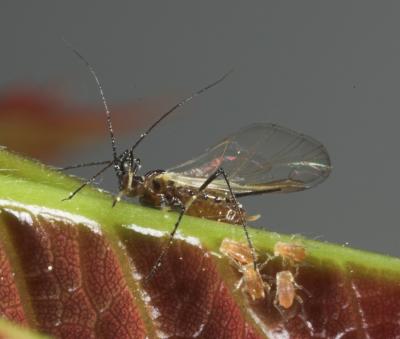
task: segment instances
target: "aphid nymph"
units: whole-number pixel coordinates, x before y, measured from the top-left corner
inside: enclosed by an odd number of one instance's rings
[[[297,284],[293,275],[291,271],[285,270],[286,271],[281,271],[276,274],[276,292],[275,297],[274,304],[280,313],[282,313],[281,307],[286,310],[292,307],[294,300],[298,301],[300,305],[303,305],[303,299],[295,292],[298,290],[305,290],[303,287]]]
[[[287,261],[292,265],[296,263],[299,263],[304,261],[306,257],[306,251],[305,246],[302,245],[297,243],[284,242],[278,241],[274,246],[274,256],[279,257],[280,257],[285,261]]]
[[[253,262],[252,252],[247,244],[237,242],[231,239],[225,238],[220,245],[220,252],[230,259],[231,262],[242,275],[236,287],[239,288],[243,285],[243,289],[250,297],[254,301],[265,299],[266,294],[268,294],[270,290],[270,285],[262,279],[258,266],[254,267]]]

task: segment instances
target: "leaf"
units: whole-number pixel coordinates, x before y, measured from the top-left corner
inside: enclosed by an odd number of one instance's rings
[[[3,319],[0,319],[0,338],[5,339],[22,339],[20,338],[29,339],[44,339],[49,337],[41,335],[40,335],[33,331],[28,329],[25,329],[20,326],[10,323],[10,322]]]
[[[111,209],[111,196],[92,188],[85,189],[71,201],[60,201],[79,184],[77,180],[63,175],[40,164],[0,150],[0,296],[0,313],[3,317],[57,337],[139,338],[143,337],[208,338],[309,338],[313,337],[334,338],[392,338],[400,336],[400,260],[325,243],[299,239],[308,251],[307,263],[300,268],[296,281],[311,294],[300,292],[304,305],[297,302],[283,316],[274,305],[274,289],[264,301],[252,302],[242,290],[234,288],[241,275],[218,251],[224,237],[243,241],[243,230],[239,227],[185,216],[177,239],[153,278],[146,285],[142,279],[152,267],[176,218],[176,214],[164,212],[124,202]],[[277,240],[290,241],[289,237],[252,229],[251,234],[257,251],[262,255],[270,253]],[[272,277],[282,268],[274,263],[265,273]]]
[[[2,123],[0,127],[0,145],[7,145],[10,149],[45,160],[55,159],[69,150],[79,147],[86,142],[90,142],[103,137],[106,130],[106,118],[101,102],[95,106],[79,104],[68,98],[63,97],[53,89],[41,89],[25,86],[17,86],[0,92],[0,116]],[[141,101],[128,103],[123,105],[113,105],[113,115],[114,127],[121,134],[131,134],[135,129],[139,129],[158,112],[163,110],[152,100],[142,99]],[[166,98],[158,98],[161,103]],[[95,115],[99,119],[92,119]]]

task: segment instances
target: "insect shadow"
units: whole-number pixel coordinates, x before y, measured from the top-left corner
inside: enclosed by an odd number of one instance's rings
[[[247,242],[252,254],[254,267],[256,270],[256,255],[247,228],[247,221],[253,219],[247,216],[242,205],[238,202],[237,198],[257,194],[273,192],[290,192],[299,191],[317,185],[329,175],[331,169],[329,156],[324,146],[314,139],[274,124],[266,123],[252,124],[227,137],[198,157],[168,170],[153,170],[142,176],[138,175],[141,165],[140,160],[134,151],[143,140],[159,123],[173,112],[204,92],[222,82],[232,71],[228,72],[214,82],[202,88],[169,109],[144,132],[130,148],[118,155],[112,123],[110,111],[100,82],[92,66],[77,50],[70,46],[72,50],[86,65],[96,82],[105,109],[112,148],[113,160],[80,164],[63,168],[63,170],[100,165],[106,165],[63,200],[72,199],[76,194],[107,170],[113,167],[119,182],[119,193],[114,197],[113,206],[124,196],[131,197],[139,197],[140,203],[158,208],[168,208],[180,212],[177,220],[161,253],[144,281],[147,281],[153,276],[169,249],[184,214],[225,222],[242,225]]]

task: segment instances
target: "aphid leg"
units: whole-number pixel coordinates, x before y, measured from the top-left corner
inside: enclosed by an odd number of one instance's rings
[[[271,290],[271,284],[270,284],[263,279],[264,290],[266,295],[269,295]]]
[[[269,264],[269,262],[275,259],[277,257],[272,255],[271,255],[267,253],[266,254],[267,258],[263,263],[258,265],[258,267],[259,271],[263,271],[265,267]]]
[[[242,220],[242,223],[248,243],[249,247],[252,252],[253,261],[254,265],[254,269],[257,270],[256,259],[256,255],[247,229],[247,225],[246,220],[243,216],[239,207],[239,204],[233,192],[226,174],[222,168],[218,168],[214,173],[210,175],[208,179],[199,187],[198,192],[199,194],[203,191],[218,177],[222,175],[226,183],[233,201],[237,208],[237,212]],[[170,235],[169,240],[167,244],[163,249],[155,264],[152,268],[149,274],[146,276],[145,281],[149,281],[152,277],[161,263],[163,258],[169,249],[172,244],[173,239],[178,227],[185,212],[197,198],[198,194],[193,196],[191,200],[190,200],[184,205],[181,201],[175,200],[175,204],[179,207],[180,211],[178,219]]]
[[[267,301],[269,305],[271,302],[271,290],[274,283],[274,279],[273,279],[269,276],[265,274],[260,274],[261,278],[263,282],[263,286],[265,294],[266,297],[267,295]]]
[[[275,308],[280,314],[282,318],[285,322],[287,322],[287,318],[286,315],[279,304],[278,293],[276,293],[275,296],[273,304]]]
[[[249,233],[248,234],[247,223],[246,219],[243,215],[239,207],[239,204],[233,191],[227,176],[224,170],[220,167],[200,186],[199,191],[200,192],[207,188],[208,185],[212,183],[215,179],[221,176],[223,177],[226,183],[233,201],[237,209],[237,213],[239,214],[248,244],[250,249],[251,249],[252,253],[254,267],[255,271],[257,269],[256,260],[256,256],[253,244],[252,244]]]
[[[298,295],[296,295],[295,298],[301,306],[302,304],[303,306],[304,302],[303,299]]]
[[[298,284],[294,281],[293,280],[293,285],[294,285],[296,289],[303,291],[307,296],[309,298],[313,297],[312,296],[312,293],[309,291],[304,287]]]
[[[121,199],[125,194],[125,190],[121,190],[117,195],[115,195],[113,200],[112,207],[116,207],[115,206]]]
[[[293,284],[296,289],[296,290],[300,290],[304,292],[307,296],[309,298],[313,297],[312,296],[311,291],[310,293],[307,289],[300,285],[295,282],[297,281],[293,281]],[[304,301],[302,297],[297,294],[296,293],[295,298],[300,305],[301,307],[303,317],[306,319],[306,315],[304,305]],[[298,272],[296,272],[295,277],[297,276]]]
[[[295,277],[296,279],[299,274],[300,266],[298,265],[296,265],[294,277]]]
[[[264,274],[261,275],[261,276],[263,280],[264,281],[270,286],[274,284],[275,282],[273,278],[268,275]]]
[[[78,192],[86,186],[90,184],[99,176],[104,172],[115,163],[112,160],[108,165],[104,167],[98,172],[88,180],[85,182],[80,186],[66,198],[62,199],[62,201],[69,200],[73,198]]]
[[[308,262],[304,261],[301,262],[297,263],[296,264],[296,268],[297,266],[295,273],[295,275],[297,275],[300,268],[304,267],[307,268],[307,267],[309,268],[313,268],[316,266]]]
[[[115,207],[116,203],[120,201],[122,197],[128,193],[130,187],[132,186],[133,178],[135,174],[134,169],[134,161],[135,161],[133,156],[132,155],[129,159],[129,164],[127,176],[127,182],[125,182],[123,186],[120,186],[120,191],[116,196],[115,195],[113,200],[112,207]]]
[[[304,300],[298,295],[296,295],[295,298],[296,300],[299,304],[301,308],[301,313],[304,320],[308,319],[307,318],[304,305]]]
[[[110,160],[106,160],[108,161],[103,161],[87,163],[76,164],[74,165],[68,166],[61,168],[56,169],[59,171],[63,171],[73,169],[85,167],[95,166],[99,165],[103,165],[107,164],[111,162]]]
[[[270,293],[271,291],[274,287],[274,283],[273,279],[269,280],[271,278],[266,278],[265,275],[262,275],[263,280],[267,280],[271,283],[267,285],[269,285],[270,286],[270,291],[266,294],[267,298],[267,304],[270,305],[274,303],[275,299],[274,293]]]
[[[168,251],[172,244],[173,240],[174,237],[182,218],[186,210],[186,206],[181,202],[177,200],[174,202],[179,206],[180,210],[178,218],[175,224],[173,229],[170,233],[169,237],[168,242],[163,248],[160,254],[148,275],[145,278],[145,283],[149,281],[153,276],[158,268],[161,264],[164,257]]]
[[[300,285],[294,280],[298,277],[299,273],[300,267],[301,266],[297,265],[295,270],[295,274],[293,275],[294,281],[293,279],[293,284],[295,288],[304,292],[308,297],[312,297],[312,295],[306,288],[301,285]]]
[[[240,280],[235,284],[235,290],[239,290],[243,284],[244,280],[243,275]]]
[[[287,258],[284,256],[277,256],[281,258],[281,262],[282,266],[283,269],[287,269],[292,266],[291,264],[291,260]]]

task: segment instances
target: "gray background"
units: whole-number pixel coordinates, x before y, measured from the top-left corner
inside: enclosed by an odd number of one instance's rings
[[[264,217],[257,223],[273,231],[301,234],[364,249],[400,256],[398,210],[399,172],[398,141],[400,98],[400,1],[270,1],[266,2],[234,1],[161,1],[157,2],[113,1],[1,1],[0,5],[0,84],[2,88],[23,82],[35,84],[39,87],[52,81],[68,84],[69,95],[80,101],[100,104],[97,90],[88,72],[64,45],[60,37],[65,37],[89,59],[101,77],[110,105],[147,97],[169,95],[165,108],[192,91],[212,81],[233,66],[236,71],[223,84],[199,98],[159,128],[142,145],[139,152],[146,169],[168,167],[191,158],[224,136],[252,122],[265,121],[278,123],[310,135],[324,143],[329,150],[334,168],[332,175],[326,182],[314,189],[294,194],[257,196],[243,201],[250,212],[260,212]],[[62,155],[59,165],[106,158],[111,154],[106,131],[104,141]],[[121,149],[131,143],[137,133],[133,126],[132,136],[118,141]],[[105,180],[104,187],[116,189],[111,173]]]

